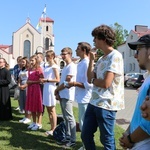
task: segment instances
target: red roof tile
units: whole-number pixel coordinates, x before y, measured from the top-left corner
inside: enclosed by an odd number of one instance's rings
[[[0,45],[1,50],[2,49],[5,49],[9,47],[11,45]]]
[[[55,21],[48,17],[44,18],[39,19],[43,22],[46,22],[44,21],[49,22],[53,22]]]

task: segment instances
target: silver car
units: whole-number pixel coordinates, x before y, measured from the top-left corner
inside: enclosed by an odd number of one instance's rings
[[[126,79],[124,85],[125,83],[125,87],[129,87],[130,86],[135,87],[135,84],[140,75],[144,75],[141,73],[131,73],[130,75],[130,72]]]

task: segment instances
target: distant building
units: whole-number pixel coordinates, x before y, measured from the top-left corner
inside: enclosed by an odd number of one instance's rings
[[[20,28],[15,32],[13,32],[12,37],[12,45],[0,45],[0,57],[4,57],[9,64],[10,64],[10,68],[13,68],[16,63],[16,60],[18,56],[27,56],[28,58],[37,52],[41,52],[45,53],[45,51],[50,50],[56,51],[54,49],[54,39],[53,28],[54,20],[48,17],[44,18],[41,18],[39,21],[37,28],[41,29],[40,30],[40,32],[35,28],[31,25],[30,20],[31,19],[27,18],[26,23]],[[62,69],[65,64],[61,57],[62,56],[56,56],[56,61],[60,67]],[[74,58],[74,62],[75,61],[78,59]]]
[[[122,54],[124,61],[124,73],[135,72],[146,72],[140,69],[137,61],[134,57],[134,55],[136,51],[130,49],[128,45],[129,42],[133,42],[136,41],[142,36],[146,34],[150,34],[150,29],[148,29],[148,26],[138,25],[136,25],[135,28],[135,30],[131,30],[127,39],[125,43],[119,46],[118,47],[118,52],[119,50]]]

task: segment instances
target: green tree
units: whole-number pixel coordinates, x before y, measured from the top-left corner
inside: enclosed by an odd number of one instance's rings
[[[116,36],[116,40],[113,46],[116,50],[117,48],[117,47],[125,42],[127,37],[129,36],[127,35],[129,35],[127,30],[122,28],[124,27],[122,26],[116,22],[116,24],[115,22],[113,26],[110,26],[115,30]]]
[[[113,23],[115,24],[110,26],[112,28],[113,28],[116,34],[116,40],[113,46],[116,50],[117,48],[117,47],[125,42],[127,37],[129,36],[127,35],[129,35],[127,30],[126,29],[122,29],[124,28],[119,24],[116,22],[117,23]],[[95,62],[99,59],[98,58],[102,56],[103,55],[103,51],[99,49],[98,48],[97,55]]]

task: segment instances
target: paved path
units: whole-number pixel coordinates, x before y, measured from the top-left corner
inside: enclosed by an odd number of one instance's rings
[[[131,120],[134,110],[137,98],[138,93],[137,92],[135,89],[131,88],[125,88],[125,109],[123,110],[118,111],[116,117],[116,123],[121,127],[126,130]],[[74,106],[78,107],[76,102],[74,102]]]
[[[118,111],[116,117],[116,123],[124,129],[126,130],[130,122],[131,121],[135,106],[138,94],[136,90],[131,88],[126,88],[125,91],[125,109],[123,110]]]

